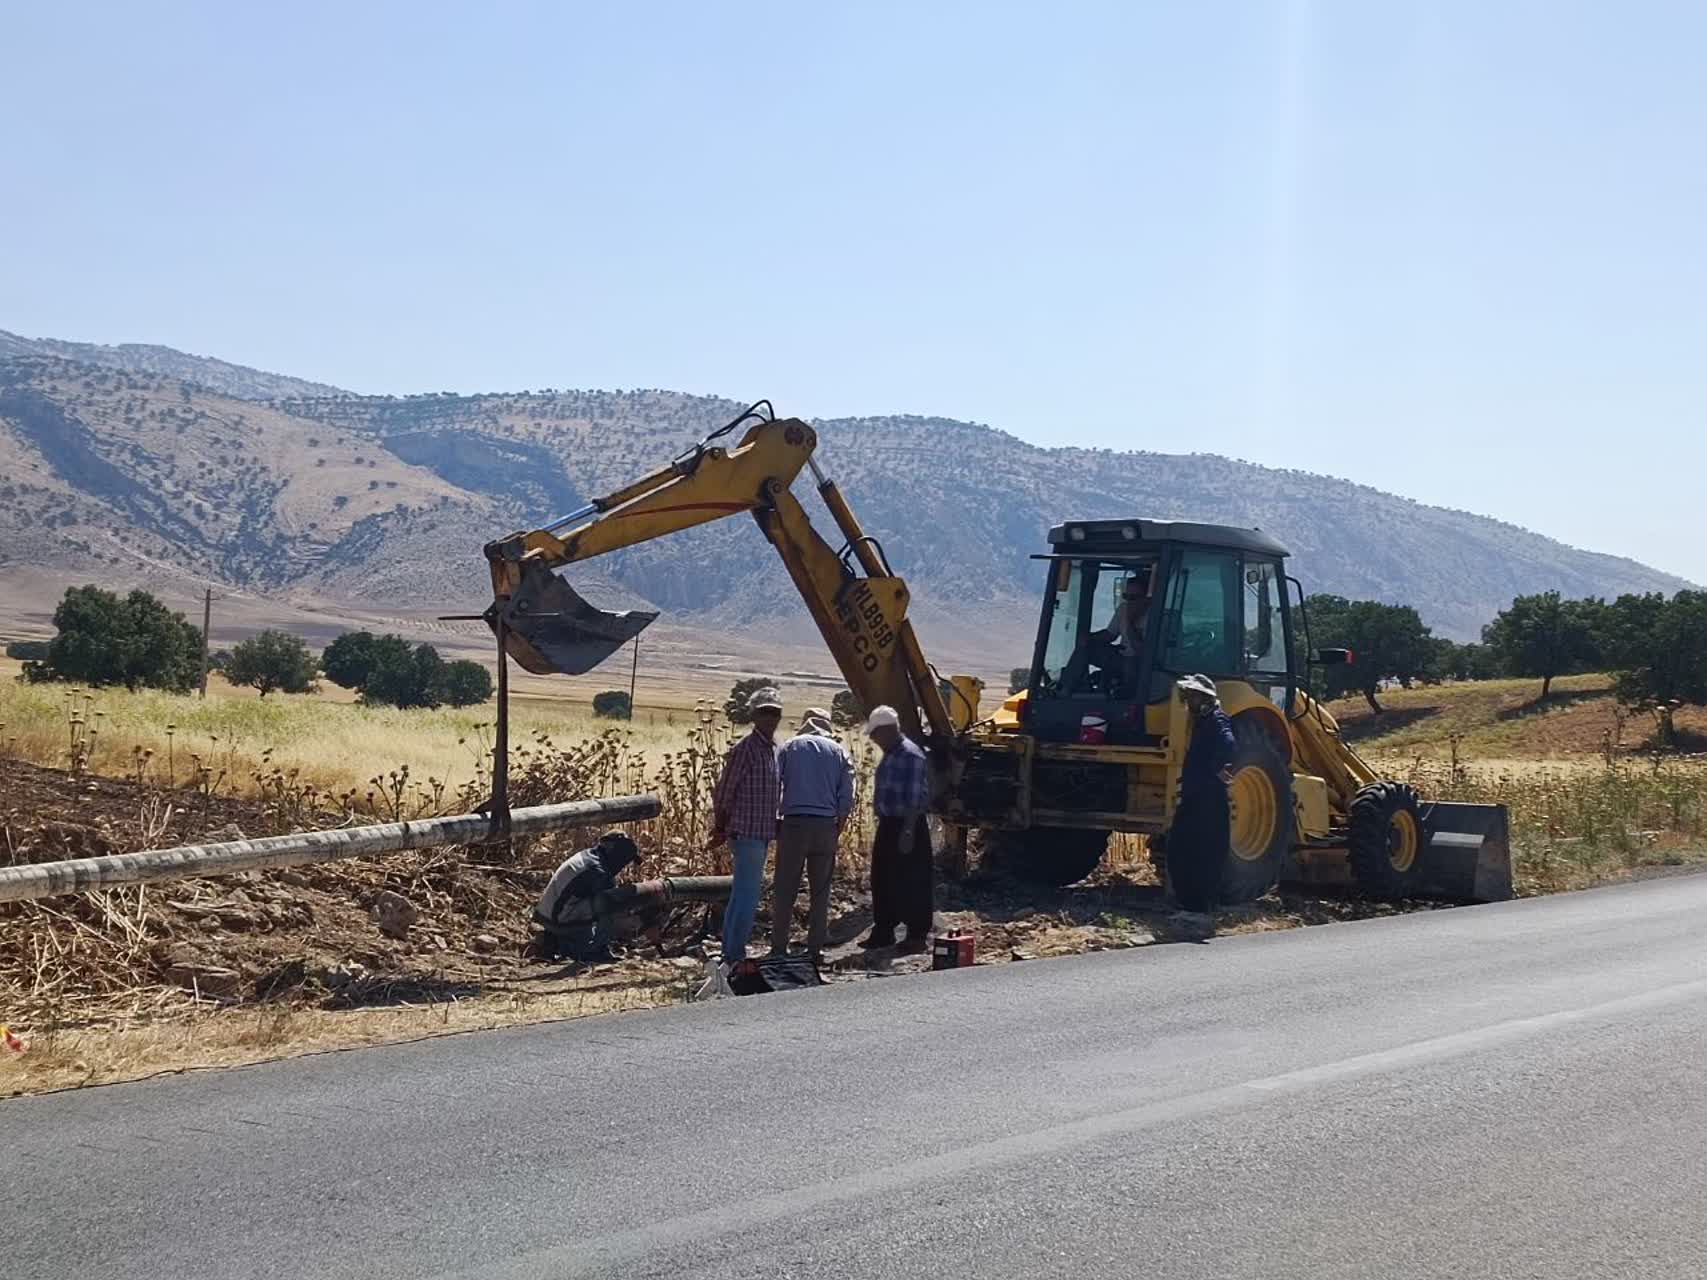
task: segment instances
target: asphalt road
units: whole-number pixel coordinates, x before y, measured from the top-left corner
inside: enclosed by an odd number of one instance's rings
[[[7,1277],[679,1277],[1310,1277],[1667,1277],[1707,1275],[1707,877],[1684,877],[1535,901],[908,978],[505,1031],[0,1103],[0,1268]]]

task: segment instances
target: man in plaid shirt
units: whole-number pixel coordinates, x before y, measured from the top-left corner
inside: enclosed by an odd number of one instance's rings
[[[907,932],[899,952],[925,951],[933,917],[932,849],[926,819],[930,801],[930,772],[925,752],[902,733],[897,712],[889,706],[874,708],[867,722],[867,733],[883,752],[874,781],[874,807],[878,820],[872,856],[871,882],[874,922],[870,935],[859,944],[866,949],[894,946],[896,925],[905,924]]]
[[[780,786],[774,737],[782,716],[781,700],[775,688],[762,688],[751,695],[748,704],[753,731],[732,748],[713,794],[713,846],[729,841],[732,849],[733,887],[725,910],[721,943],[723,964],[732,965],[744,958],[759,902],[768,847],[777,832]]]

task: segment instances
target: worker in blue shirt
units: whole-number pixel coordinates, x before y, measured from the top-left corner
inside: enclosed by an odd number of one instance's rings
[[[831,884],[838,841],[850,817],[854,799],[854,767],[849,753],[834,737],[830,713],[822,708],[807,708],[797,733],[776,752],[780,778],[780,814],[772,898],[771,954],[787,953],[793,916],[803,870],[809,885],[808,953],[817,962],[827,942]]]
[[[1208,677],[1194,673],[1175,684],[1191,716],[1192,730],[1180,781],[1180,794],[1166,844],[1168,878],[1174,896],[1185,911],[1213,912],[1219,895],[1222,870],[1230,844],[1229,788],[1237,746],[1230,719],[1219,704],[1217,688]]]
[[[870,712],[866,732],[883,753],[873,781],[873,805],[878,820],[872,854],[871,878],[873,928],[860,945],[868,950],[896,945],[895,926],[906,925],[906,940],[896,949],[903,954],[925,951],[934,913],[932,848],[926,818],[931,796],[929,766],[925,751],[904,734],[895,708],[881,705]]]

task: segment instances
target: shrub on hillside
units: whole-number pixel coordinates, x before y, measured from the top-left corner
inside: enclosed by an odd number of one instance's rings
[[[49,650],[49,642],[45,640],[21,640],[8,643],[5,649],[5,656],[16,660],[41,662],[47,659]]]

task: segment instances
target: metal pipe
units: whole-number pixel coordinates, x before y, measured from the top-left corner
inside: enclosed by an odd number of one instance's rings
[[[215,876],[333,861],[436,845],[480,842],[490,835],[490,817],[476,813],[364,827],[311,832],[84,859],[0,867],[0,902],[29,900],[123,885],[184,878]],[[510,813],[509,833],[517,837],[577,827],[626,823],[657,817],[662,807],[657,794],[642,794],[517,809]]]
[[[508,781],[509,747],[508,730],[509,726],[507,624],[502,609],[494,611],[493,627],[497,643],[497,678],[495,732],[493,759],[492,790],[487,807],[490,835],[501,838],[511,830]]]
[[[727,900],[732,891],[733,876],[673,877],[623,884],[585,899],[573,901],[562,908],[559,925],[586,924],[598,919],[621,915],[639,908],[668,905],[673,902],[718,902]]]
[[[595,504],[588,504],[574,511],[570,512],[543,526],[546,532],[554,533],[565,526],[587,518],[598,513],[599,507]]]

